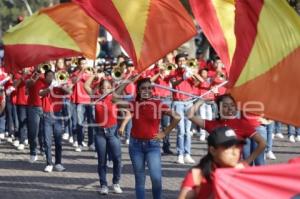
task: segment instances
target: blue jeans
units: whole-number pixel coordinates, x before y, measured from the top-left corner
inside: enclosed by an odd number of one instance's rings
[[[282,123],[280,122],[275,121],[274,132],[275,134],[280,133],[281,133]]]
[[[21,144],[24,144],[24,142],[28,137],[27,119],[27,106],[21,105],[17,105],[17,113],[19,125],[18,136],[19,140]]]
[[[272,146],[273,142],[272,135],[274,133],[275,123],[273,122],[271,123],[267,125],[266,124],[267,136],[267,141],[266,152],[272,151]]]
[[[72,106],[70,102],[70,99],[64,99],[63,113],[64,121],[63,119],[64,125],[64,132],[68,134],[70,135],[68,136],[72,136],[73,135],[72,130]]]
[[[252,139],[248,139],[247,138],[246,143],[243,148],[243,155],[244,159],[248,158],[252,152],[256,149],[257,145],[257,143]],[[264,165],[265,163],[265,155],[264,150],[262,153],[257,156],[257,158],[249,165],[256,165],[254,166]],[[265,126],[261,125],[256,128],[256,132],[260,134],[266,141],[267,138],[267,128]]]
[[[129,139],[130,137],[132,126],[132,119],[130,119],[126,125],[125,130],[125,139]]]
[[[300,135],[300,128],[298,127],[293,126],[291,125],[287,125],[288,129],[288,136],[294,135],[295,136],[296,136]]]
[[[145,199],[145,181],[146,175],[145,170],[146,164],[149,169],[150,178],[152,183],[152,194],[154,199],[160,199],[162,194],[162,182],[161,161],[160,142],[155,140],[143,141],[130,137],[129,152],[130,158],[132,162],[135,179],[135,184],[136,198],[141,199]]]
[[[173,106],[174,104],[174,109],[181,117],[181,119],[177,126],[177,151],[178,155],[191,154],[191,131],[190,133],[191,127],[191,121],[185,116],[188,109],[192,106],[192,102],[189,101],[185,102],[178,101],[174,101]]]
[[[16,105],[13,104],[12,105],[10,96],[7,96],[6,99],[6,110],[5,108],[6,114],[6,128],[9,133],[9,136],[13,136],[11,135],[17,136],[18,126],[18,121],[17,114]]]
[[[6,119],[6,115],[4,110],[0,115],[0,134],[5,134],[5,129]]]
[[[28,129],[28,136],[30,148],[30,155],[36,155],[37,153],[36,149],[37,147],[37,140],[38,138],[41,152],[44,150],[44,146],[43,129],[43,112],[41,107],[28,106],[27,111],[27,119],[28,125],[27,123]]]
[[[43,119],[44,127],[44,135],[45,147],[46,161],[47,165],[52,165],[52,156],[51,152],[52,140],[52,133],[54,137],[55,147],[55,164],[61,164],[62,148],[62,121],[61,116],[62,118],[62,112],[50,113],[46,113],[45,111],[43,115],[44,121]]]
[[[95,147],[97,152],[98,160],[98,172],[101,186],[103,185],[107,186],[106,173],[107,165],[106,167],[107,158],[107,154],[109,150],[110,152],[113,163],[113,184],[118,184],[121,176],[121,167],[122,169],[121,160],[121,144],[117,130],[117,125],[116,125],[110,128],[106,128],[96,127],[95,140]]]
[[[88,145],[89,145],[93,144],[94,132],[94,127],[91,126],[94,124],[95,124],[94,115],[94,107],[88,104],[77,104],[77,117],[78,121],[77,126],[77,140],[79,145],[82,145],[82,143],[84,139],[84,131],[83,133],[84,122],[86,119],[88,126]]]
[[[165,114],[163,114],[161,120],[161,128],[162,130],[166,128],[170,123],[170,116],[169,116]],[[162,148],[164,152],[165,152],[170,150],[170,146],[169,135],[168,135],[164,137],[163,142],[163,146]],[[166,99],[162,101],[164,105],[165,104],[167,105],[171,108],[172,103],[170,99]]]

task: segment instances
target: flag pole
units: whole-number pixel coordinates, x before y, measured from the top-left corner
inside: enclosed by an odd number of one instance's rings
[[[28,11],[30,16],[33,14],[32,10],[27,0],[22,0],[24,3]]]

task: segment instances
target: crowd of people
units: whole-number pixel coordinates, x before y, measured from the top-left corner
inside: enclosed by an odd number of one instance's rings
[[[215,57],[211,61],[207,61],[200,55],[195,59],[189,58],[189,54],[172,52],[152,66],[142,72],[137,72],[131,60],[123,55],[113,59],[100,59],[96,61],[90,61],[83,57],[77,57],[60,59],[29,68],[25,68],[18,71],[1,67],[0,74],[0,141],[6,140],[21,151],[29,147],[29,162],[35,163],[41,156],[45,156],[45,172],[50,172],[54,170],[61,172],[66,169],[63,165],[62,140],[66,140],[73,145],[75,151],[79,153],[86,148],[97,153],[100,194],[108,194],[109,190],[106,175],[108,165],[113,167],[113,192],[122,193],[120,182],[122,170],[121,144],[128,145],[130,158],[132,163],[135,180],[136,197],[140,199],[145,198],[145,185],[146,167],[148,167],[151,181],[153,198],[162,198],[161,149],[164,155],[177,155],[177,164],[196,164],[188,173],[183,183],[179,198],[196,198],[201,197],[206,198],[212,194],[210,174],[218,167],[232,167],[241,168],[251,165],[264,165],[266,158],[277,159],[272,150],[272,141],[275,137],[283,140],[282,124],[262,117],[246,114],[244,110],[239,110],[234,98],[226,93],[226,83],[228,76],[225,66],[219,58]],[[194,134],[200,142],[208,142],[208,154],[197,164],[192,155],[191,140]],[[290,142],[300,142],[300,128],[288,125],[288,138]],[[169,136],[172,131],[176,133],[176,146],[171,146]],[[52,139],[55,146],[55,162],[52,162]]]

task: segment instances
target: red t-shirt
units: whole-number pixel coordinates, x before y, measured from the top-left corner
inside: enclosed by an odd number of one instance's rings
[[[79,71],[75,71],[77,72],[74,72],[73,77],[79,75],[79,79],[77,83],[75,84],[73,88],[73,92],[71,96],[71,100],[73,103],[80,104],[89,104],[91,103],[91,99],[89,95],[84,88],[84,84],[85,82],[89,77],[90,76],[84,73],[82,75]]]
[[[204,80],[206,81],[202,82],[199,84],[200,94],[201,95],[205,93],[211,89],[211,82],[210,84],[209,80]],[[209,100],[214,100],[214,95],[211,91],[210,93],[205,95],[203,98]]]
[[[46,95],[47,96],[42,97],[42,107],[44,112],[59,112],[62,110],[63,106],[63,97],[59,97],[64,95],[64,91],[60,88],[56,87],[52,89],[51,92]],[[48,88],[48,86],[46,83],[42,89]]]
[[[154,87],[153,94],[154,96],[163,97],[167,97],[171,96],[171,92],[169,90],[156,87]],[[160,77],[159,76],[155,82],[156,84],[166,87],[170,87],[169,81],[167,81],[164,79]]]
[[[109,128],[115,125],[117,125],[117,114],[118,108],[117,110],[117,105],[112,102],[112,95],[109,95],[101,101],[97,102],[95,108],[95,119],[97,124],[101,127],[105,128]]]
[[[206,131],[207,129],[208,133],[210,133],[216,128],[224,126],[227,126],[233,129],[235,132],[238,138],[239,139],[243,139],[250,138],[256,134],[256,132],[255,128],[247,119],[241,118],[242,119],[237,119],[219,120],[211,120],[213,121],[205,120],[204,126]]]
[[[185,177],[182,183],[181,188],[187,188],[193,190],[197,193],[197,199],[205,199],[212,198],[213,194],[212,183],[209,181],[203,176],[201,181],[200,188],[199,187],[199,186],[195,184],[193,177],[192,170],[190,170]]]
[[[180,82],[182,83],[180,83],[173,88],[175,89],[189,93],[193,93],[193,85],[194,85],[192,77],[187,79]],[[172,80],[170,79],[180,80],[182,79],[183,75],[185,72],[185,70],[181,69],[177,69],[169,75],[166,79],[168,81]],[[186,95],[180,94],[177,92],[173,92],[173,100],[176,101],[184,101],[190,99],[191,97]]]
[[[19,85],[16,89],[16,97],[17,97],[16,101],[16,105],[27,105],[28,97],[27,93],[26,92],[26,88],[25,81],[27,80],[22,79],[22,75],[20,74],[16,74],[15,78],[17,79],[21,79],[21,81]]]
[[[159,100],[149,100],[145,101],[136,101],[132,103],[131,112],[132,110],[132,130],[131,135],[133,138],[140,139],[153,139],[158,132],[159,132],[159,128],[162,115],[164,111],[169,109],[169,107],[165,104],[164,104]]]
[[[41,107],[42,106],[41,95],[40,97],[39,92],[44,86],[45,88],[46,81],[45,83],[44,78],[39,78],[32,86],[28,88],[28,105],[31,106]]]

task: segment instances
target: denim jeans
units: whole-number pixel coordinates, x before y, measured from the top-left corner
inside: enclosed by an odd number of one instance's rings
[[[77,111],[77,105],[71,102],[70,101],[71,107],[70,105],[71,109],[71,125],[72,133],[71,133],[75,142],[77,139],[77,128],[78,124]]]
[[[293,136],[298,136],[299,135],[300,137],[300,128],[290,125],[287,125],[288,129],[288,136],[295,135]]]
[[[181,119],[177,126],[177,151],[178,155],[191,154],[191,131],[190,133],[191,127],[191,121],[185,116],[188,109],[192,106],[192,102],[189,101],[185,102],[178,101],[174,101],[173,103],[174,105],[174,109],[181,117]]]
[[[5,134],[5,129],[6,119],[6,115],[4,110],[0,115],[0,134]]]
[[[93,125],[95,124],[94,115],[94,108],[92,105],[86,104],[77,104],[77,117],[78,121],[77,126],[77,140],[79,145],[82,145],[82,143],[84,139],[84,131],[83,133],[84,122],[86,119],[88,126],[88,145],[89,145],[93,144],[94,140],[93,141],[94,135],[94,129]]]
[[[107,186],[107,182],[106,178],[107,168],[106,164],[108,151],[110,151],[111,156],[113,163],[113,184],[118,184],[120,180],[121,174],[121,167],[122,169],[121,160],[121,144],[119,136],[117,130],[117,125],[114,126],[110,128],[106,128],[96,127],[95,140],[95,146],[98,158],[98,172],[101,186],[103,185]]]
[[[162,182],[161,161],[160,142],[155,140],[143,141],[130,137],[129,152],[130,158],[132,162],[135,179],[135,190],[137,199],[145,199],[145,180],[146,176],[145,169],[146,165],[148,166],[150,177],[152,184],[152,194],[154,199],[160,199],[162,194]]]
[[[44,150],[44,146],[43,129],[43,112],[41,107],[28,106],[27,111],[27,119],[28,125],[27,123],[28,129],[28,136],[30,148],[30,155],[36,155],[37,153],[36,149],[37,147],[37,140],[38,138],[41,152]]]
[[[271,123],[267,125],[266,124],[267,136],[267,141],[266,152],[272,151],[272,146],[273,142],[272,135],[274,133],[275,123],[273,122]]]
[[[125,139],[129,139],[130,137],[132,126],[132,119],[130,119],[126,125],[125,130]]]
[[[28,137],[27,119],[27,106],[21,105],[17,105],[17,113],[19,125],[18,136],[19,140],[21,144],[24,144],[24,142]]]
[[[243,148],[243,155],[244,159],[248,158],[252,152],[256,149],[257,145],[257,143],[252,139],[246,139],[246,143]],[[249,165],[255,165],[257,166],[266,164],[265,163],[265,155],[264,150],[262,153],[257,156],[257,158]],[[267,130],[265,126],[261,125],[256,128],[256,132],[260,134],[263,138],[265,141],[267,138]]]
[[[171,120],[170,116],[169,116],[165,114],[163,114],[161,120],[161,129],[163,130],[170,124],[170,120]],[[163,142],[163,146],[162,148],[164,152],[168,151],[170,150],[170,146],[169,135],[168,135],[164,137]],[[162,103],[168,105],[171,109],[172,101],[170,99],[164,99],[162,102]]]
[[[12,105],[10,96],[7,96],[6,99],[6,109],[5,107],[6,115],[6,129],[9,133],[9,137],[10,136],[12,135],[17,136],[18,126],[18,121],[17,114],[16,105],[13,104]]]
[[[63,119],[64,127],[64,132],[68,134],[70,135],[68,136],[72,136],[73,135],[72,130],[72,106],[70,102],[70,99],[64,99],[63,113],[64,121]]]
[[[43,112],[44,135],[45,147],[46,161],[47,165],[52,165],[52,156],[51,152],[52,140],[52,133],[54,137],[55,147],[55,164],[61,164],[62,148],[62,112],[50,113]]]
[[[275,121],[274,132],[275,134],[280,133],[281,133],[282,123],[280,122]]]

